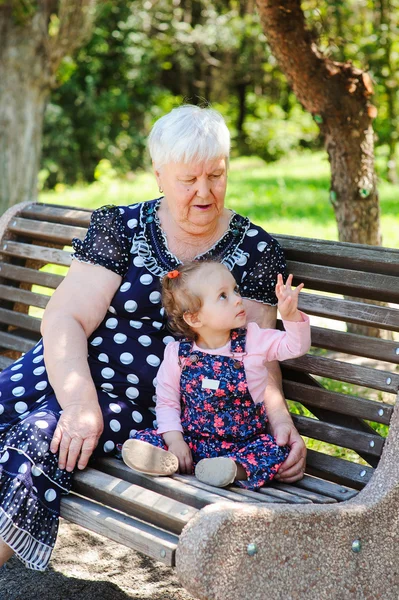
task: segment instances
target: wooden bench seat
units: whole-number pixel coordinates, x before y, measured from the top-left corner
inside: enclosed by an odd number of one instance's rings
[[[300,298],[300,307],[312,317],[312,350],[306,356],[282,363],[284,390],[297,427],[309,445],[306,474],[297,484],[274,483],[255,493],[234,487],[219,489],[199,483],[194,477],[176,475],[171,478],[152,478],[132,471],[119,460],[109,458],[92,462],[89,468],[76,474],[73,492],[62,500],[62,517],[146,554],[168,565],[174,565],[177,551],[179,577],[190,592],[201,598],[225,598],[222,584],[212,583],[222,562],[216,538],[208,524],[212,521],[216,532],[226,515],[238,524],[249,514],[253,516],[247,531],[266,515],[279,515],[283,524],[285,515],[341,515],[345,507],[358,506],[376,480],[381,484],[381,503],[384,492],[392,494],[399,481],[398,468],[391,464],[392,476],[381,480],[381,456],[398,418],[395,406],[399,387],[399,250],[307,239],[289,236],[276,236],[285,251],[290,272],[294,273],[294,283],[305,282],[305,289]],[[92,211],[34,203],[24,203],[10,209],[0,220],[0,368],[4,368],[33,346],[40,337],[40,318],[52,291],[59,285],[71,262],[70,247],[72,237],[84,238]],[[278,595],[283,583],[275,557],[259,566],[273,583],[277,598],[324,598],[320,595],[299,595],[300,583],[293,587],[293,596]],[[260,598],[248,579],[242,578],[231,585],[228,598]],[[383,330],[385,339],[347,331],[347,324]],[[354,592],[334,598],[361,598],[359,585],[352,582]],[[236,554],[243,560],[253,556],[245,545]],[[321,559],[306,550],[308,564],[318,565]],[[314,590],[323,590],[323,565],[319,566],[320,582],[314,585]],[[204,558],[206,552],[214,553],[214,565]],[[292,531],[292,557],[298,541]],[[296,562],[297,573],[306,567]],[[312,535],[318,539],[316,526]],[[232,532],[232,540],[240,539]],[[384,600],[395,596],[383,595]]]

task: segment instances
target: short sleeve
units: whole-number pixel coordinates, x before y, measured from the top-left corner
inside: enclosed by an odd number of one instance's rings
[[[279,243],[267,233],[260,230],[263,234],[265,239],[259,243],[259,238],[249,252],[250,258],[246,266],[246,271],[243,273],[240,288],[241,293],[244,298],[255,300],[265,304],[276,306],[278,301],[275,292],[275,288],[277,281],[277,276],[280,272],[286,280],[287,270],[286,262],[283,251]]]
[[[122,276],[126,274],[129,264],[129,254],[131,243],[131,236],[127,235],[126,227],[120,210],[117,206],[111,205],[107,205],[93,212],[89,227],[86,235],[83,241],[75,237],[72,241],[73,252],[72,257],[80,261],[96,265],[100,265]]]

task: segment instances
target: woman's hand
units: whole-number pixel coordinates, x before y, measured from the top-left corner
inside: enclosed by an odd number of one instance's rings
[[[281,274],[278,274],[276,287],[275,290],[278,301],[278,309],[283,320],[290,321],[301,321],[302,319],[297,307],[298,305],[298,297],[300,292],[304,286],[303,282],[294,289],[291,287],[293,278],[292,274],[289,275],[285,285]]]
[[[288,445],[290,448],[290,452],[287,458],[280,467],[278,473],[275,478],[284,483],[291,483],[300,480],[304,474],[306,463],[306,447],[302,438],[295,427],[292,421],[285,421],[279,424],[275,424],[272,428],[272,433],[275,438],[278,445],[281,446]]]
[[[51,452],[56,453],[59,449],[59,469],[65,469],[70,472],[75,468],[76,462],[79,469],[83,469],[86,467],[90,457],[97,444],[103,430],[103,418],[99,405],[94,403],[88,404],[77,403],[66,406],[61,415],[50,446]]]

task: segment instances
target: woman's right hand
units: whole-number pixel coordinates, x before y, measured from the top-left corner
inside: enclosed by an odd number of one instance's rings
[[[76,464],[79,469],[83,469],[86,467],[90,457],[95,448],[102,433],[104,425],[103,418],[99,405],[95,403],[88,404],[77,403],[68,405],[64,408],[54,433],[50,448],[51,452],[55,453],[59,450],[59,469],[65,469],[70,472],[75,468]]]

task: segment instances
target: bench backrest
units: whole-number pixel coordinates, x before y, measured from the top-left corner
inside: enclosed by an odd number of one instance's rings
[[[294,274],[294,283],[304,282],[306,287],[300,298],[300,307],[312,316],[312,351],[304,357],[283,363],[284,391],[292,409],[298,430],[307,438],[309,449],[307,471],[311,474],[359,489],[367,483],[379,461],[399,386],[399,340],[399,250],[395,250],[285,236],[276,236],[286,253],[289,271]],[[92,211],[34,203],[24,206],[8,223],[0,243],[0,369],[5,367],[29,349],[40,338],[40,318],[52,291],[59,285],[71,262],[70,245],[72,237],[84,238]],[[368,326],[363,334],[347,332],[347,326]],[[384,331],[386,336],[397,339],[380,339],[366,334]]]

